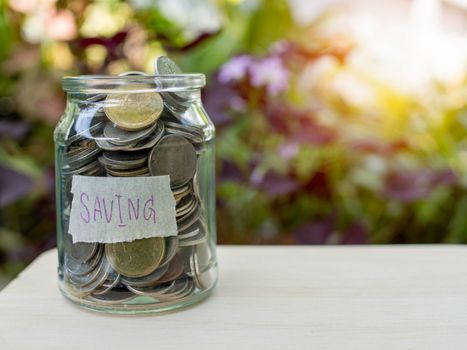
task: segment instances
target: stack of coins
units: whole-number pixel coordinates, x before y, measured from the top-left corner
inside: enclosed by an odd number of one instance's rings
[[[212,288],[215,281],[215,259],[209,238],[208,225],[198,183],[198,160],[202,151],[205,138],[203,128],[185,123],[183,115],[193,104],[192,92],[186,91],[158,92],[148,86],[141,93],[141,86],[128,84],[109,93],[90,96],[81,104],[68,138],[67,147],[63,153],[62,178],[64,182],[65,203],[64,218],[64,280],[67,292],[75,297],[103,305],[126,304],[139,297],[149,297],[158,303],[169,303],[190,297],[194,293]],[[71,198],[71,180],[73,175],[121,177],[152,176],[169,175],[171,187],[176,204],[177,236],[140,239],[128,242],[106,244],[98,243],[73,243],[71,235],[67,231]],[[156,62],[156,74],[181,74],[180,70],[168,57],[159,57]],[[145,74],[138,72],[128,72],[123,75]]]

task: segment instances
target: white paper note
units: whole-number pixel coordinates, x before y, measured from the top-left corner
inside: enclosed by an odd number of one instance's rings
[[[73,198],[70,217],[69,233],[73,236],[73,242],[93,242],[106,243],[127,242],[143,238],[177,236],[176,211],[176,203],[170,187],[170,179],[169,175],[163,176],[137,177],[98,177],[74,175],[72,181],[72,188]]]

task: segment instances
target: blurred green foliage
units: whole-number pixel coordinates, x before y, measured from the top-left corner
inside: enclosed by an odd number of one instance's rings
[[[308,24],[297,23],[287,0],[203,1],[121,1],[117,0],[25,1],[11,0],[0,5],[0,192],[0,286],[41,251],[54,245],[54,195],[52,131],[64,108],[65,97],[60,88],[61,76],[82,74],[116,74],[128,70],[152,71],[152,60],[158,55],[166,53],[176,60],[186,72],[204,72],[209,78],[203,94],[205,105],[217,127],[218,191],[218,229],[220,243],[420,243],[437,242],[462,243],[467,240],[466,214],[467,192],[465,76],[454,84],[433,80],[424,90],[413,93],[399,88],[361,64],[355,64],[355,51],[362,50],[358,42],[345,28],[332,26],[337,15],[327,12]]]

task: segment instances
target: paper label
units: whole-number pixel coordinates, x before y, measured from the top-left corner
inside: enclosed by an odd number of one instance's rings
[[[69,232],[73,238],[73,242],[91,242],[106,243],[127,242],[143,238],[177,236],[176,211],[176,203],[170,187],[170,179],[169,175],[163,176],[137,177],[98,177],[74,175],[72,179],[72,189],[73,197],[70,216]]]

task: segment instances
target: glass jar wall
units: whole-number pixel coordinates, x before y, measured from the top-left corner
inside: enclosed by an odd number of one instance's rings
[[[209,295],[217,281],[214,166],[214,128],[201,103],[199,90],[204,84],[204,76],[199,74],[175,74],[171,75],[131,75],[119,77],[83,76],[63,79],[63,88],[68,94],[66,111],[55,129],[56,161],[57,238],[59,261],[59,286],[65,297],[85,307],[101,311],[128,313],[152,312],[169,310],[190,305]]]

